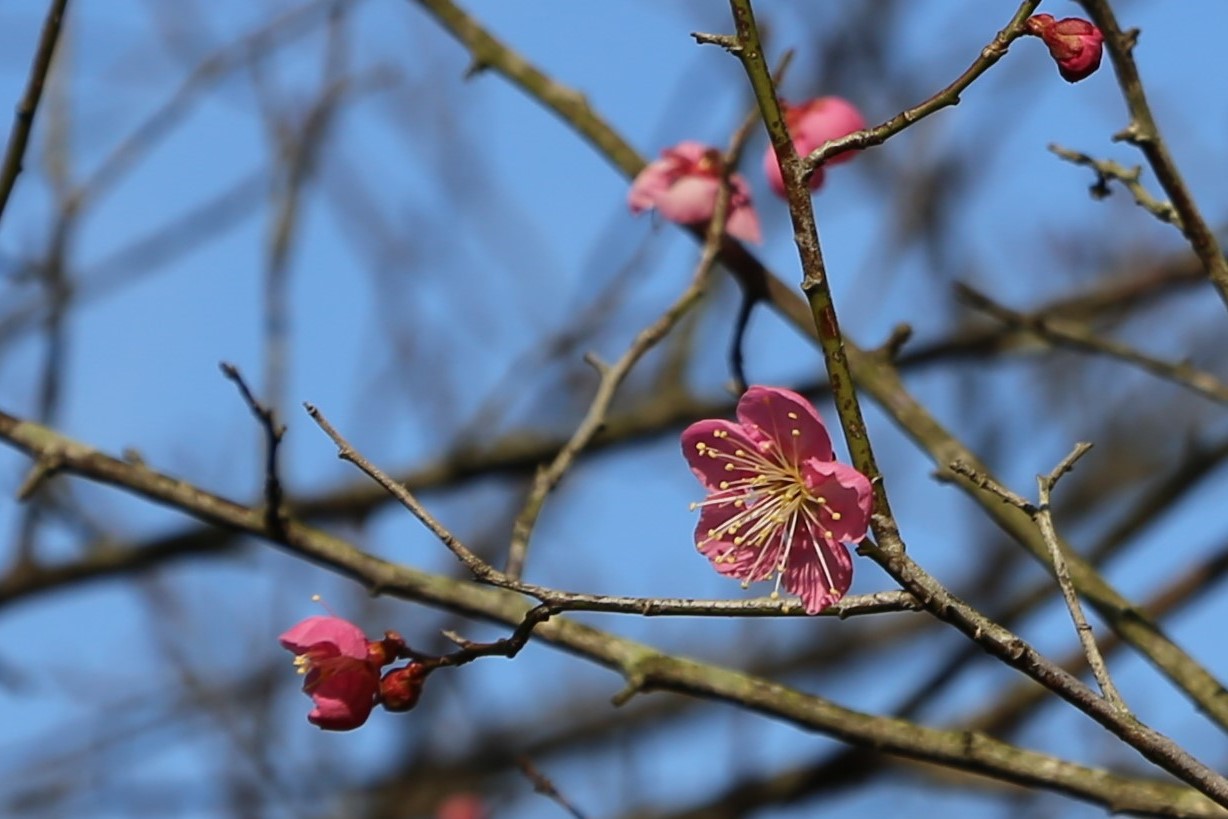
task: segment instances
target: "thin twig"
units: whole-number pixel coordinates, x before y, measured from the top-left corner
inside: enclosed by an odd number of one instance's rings
[[[563,795],[548,777],[536,768],[528,758],[521,756],[516,759],[516,763],[520,771],[532,784],[535,792],[549,798],[569,813],[575,819],[586,819],[585,815],[580,811],[567,799]]]
[[[521,623],[517,625],[511,636],[487,643],[470,641],[451,631],[442,632],[446,638],[458,645],[458,651],[436,656],[424,655],[404,647],[403,652],[404,656],[422,663],[426,670],[430,671],[443,667],[458,667],[483,657],[498,656],[513,660],[528,642],[535,627],[547,621],[555,612],[551,607],[543,604],[535,607],[526,613]]]
[[[1143,154],[1178,215],[1178,224],[1222,300],[1228,305],[1228,264],[1214,232],[1204,219],[1161,135],[1147,99],[1133,54],[1139,32],[1135,29],[1122,31],[1108,0],[1078,0],[1104,36],[1104,44],[1113,63],[1121,90],[1130,114],[1130,123],[1113,139],[1134,144]]]
[[[1043,313],[1029,314],[1011,310],[967,285],[957,284],[957,294],[969,305],[1010,326],[1033,333],[1037,337],[1069,349],[1107,356],[1136,366],[1146,372],[1190,390],[1210,400],[1220,403],[1228,403],[1228,385],[1211,373],[1200,369],[1184,361],[1174,363],[1147,354],[1129,345],[1098,335],[1086,323]]]
[[[475,578],[499,585],[507,578],[502,573],[488,564],[468,548],[427,510],[408,489],[390,477],[362,455],[338,432],[317,407],[310,403],[304,403],[304,407],[309,415],[332,440],[338,446],[338,457],[353,464],[378,483],[395,498],[435,535],[473,574]]]
[[[589,444],[602,428],[618,388],[643,356],[668,334],[683,316],[700,300],[707,288],[722,245],[731,196],[728,176],[732,166],[726,161],[726,176],[721,186],[700,257],[688,286],[660,317],[638,334],[623,355],[612,365],[594,364],[600,376],[600,383],[588,410],[572,436],[549,464],[537,471],[523,506],[514,522],[506,566],[506,575],[517,580],[522,575],[531,535],[549,493],[556,487],[582,450]],[[728,155],[736,156],[748,137],[753,120],[749,120],[734,136]]]
[[[1064,160],[1073,164],[1090,168],[1096,173],[1096,180],[1089,188],[1092,198],[1103,199],[1112,192],[1108,184],[1109,180],[1116,180],[1126,187],[1138,205],[1149,212],[1162,222],[1173,224],[1183,231],[1183,224],[1179,215],[1171,203],[1156,199],[1141,182],[1141,166],[1125,167],[1113,161],[1096,159],[1087,154],[1071,150],[1055,144],[1050,144],[1047,149]]]
[[[739,289],[741,298],[734,320],[730,343],[729,358],[733,392],[738,395],[745,391],[749,383],[745,372],[744,343],[754,309],[764,296],[760,289],[743,286]],[[727,164],[731,167],[738,165],[738,157],[751,130],[759,121],[759,111],[757,106],[753,106],[744,119],[733,142],[734,147],[727,157]],[[773,74],[774,82],[779,85],[784,79],[795,53],[791,48],[784,52],[776,69]],[[704,38],[714,35],[696,34],[691,35],[700,43],[715,42]]]
[[[768,598],[746,601],[698,600],[594,595],[563,591],[518,580],[486,563],[435,518],[407,488],[386,474],[356,450],[331,424],[315,406],[306,403],[307,412],[338,447],[338,456],[354,465],[374,480],[412,513],[482,582],[532,597],[557,612],[580,611],[632,614],[647,616],[798,616],[805,612],[796,600],[775,600]],[[886,592],[848,597],[823,610],[822,615],[841,617],[890,611],[915,610],[918,604],[907,593]]]
[[[924,118],[946,107],[959,104],[961,95],[968,87],[1006,54],[1012,42],[1026,33],[1026,21],[1040,4],[1040,0],[1025,0],[1020,5],[1009,23],[981,50],[980,54],[964,72],[945,88],[921,103],[898,114],[880,125],[854,132],[820,146],[803,159],[804,178],[808,178],[822,163],[835,154],[848,150],[862,149],[878,145]]]
[[[22,171],[25,153],[45,83],[54,55],[67,5],[67,0],[51,0],[32,63],[24,93],[16,108],[13,125],[7,141],[3,162],[0,166],[0,217],[1,221],[17,179]]]
[[[1055,576],[1061,590],[1092,672],[1105,698],[1124,713],[1128,712],[1125,704],[1109,675],[1103,658],[1098,648],[1090,625],[1087,621],[1073,584],[1053,522],[1050,503],[1052,489],[1066,472],[1070,471],[1078,460],[1093,447],[1090,443],[1080,442],[1049,474],[1037,476],[1038,490],[1038,505],[1033,514],[1050,553]]]
[[[286,515],[284,490],[279,475],[279,450],[286,431],[286,426],[277,420],[277,413],[274,408],[259,401],[236,366],[222,361],[219,366],[224,376],[236,385],[244,401],[261,425],[265,441],[265,480],[264,493],[265,507],[270,527],[274,529],[282,525]]]

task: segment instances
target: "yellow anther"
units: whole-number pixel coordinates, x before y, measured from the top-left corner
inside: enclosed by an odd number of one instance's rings
[[[739,457],[744,457],[746,453],[745,452],[745,451],[741,449],[737,449],[734,454]]]
[[[725,466],[725,471],[734,471],[735,467],[733,463],[727,463]]]
[[[797,413],[791,411],[787,413],[787,417],[793,420],[797,420],[798,418],[799,417]]]
[[[841,513],[834,511],[830,513],[832,520],[840,520],[842,517]]]
[[[721,481],[719,484],[719,488],[723,490],[728,489],[730,485],[728,481]]]
[[[701,452],[705,450],[707,446],[703,441],[695,443],[695,448]]]

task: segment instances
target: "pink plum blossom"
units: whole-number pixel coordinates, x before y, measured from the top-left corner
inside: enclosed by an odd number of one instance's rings
[[[305,619],[279,636],[281,645],[295,654],[295,664],[305,677],[303,691],[313,698],[316,707],[307,715],[310,722],[325,730],[351,730],[364,724],[376,702],[380,681],[379,673],[385,652],[381,642],[369,642],[359,627],[343,619],[332,616],[314,616]]]
[[[858,109],[849,102],[837,96],[825,96],[795,106],[781,101],[787,127],[797,153],[804,157],[828,142],[866,128],[866,122]],[[763,160],[763,169],[770,187],[780,196],[785,197],[785,188],[779,163],[773,147],[769,144]],[[826,160],[825,165],[834,165],[854,159],[855,151],[845,150]],[[810,190],[817,190],[822,184],[824,177],[823,167],[819,167],[809,179]]]
[[[1097,70],[1102,59],[1103,43],[1103,34],[1093,23],[1079,18],[1066,18],[1058,21],[1050,14],[1037,14],[1027,20],[1028,33],[1042,38],[1057,64],[1061,76],[1069,82],[1073,83],[1088,77]]]
[[[667,219],[680,224],[704,224],[712,217],[724,169],[723,160],[719,151],[696,141],[685,141],[663,151],[660,158],[646,165],[633,181],[628,197],[629,209],[635,214],[654,209]],[[752,203],[747,183],[741,175],[730,175],[731,194],[725,232],[744,241],[759,243],[761,239],[760,224]]]
[[[742,395],[736,410],[738,421],[701,420],[682,432],[682,450],[695,476],[710,494],[692,507],[702,509],[695,533],[696,546],[719,573],[749,582],[776,578],[776,594],[781,586],[800,597],[807,613],[814,614],[843,597],[852,582],[852,561],[845,543],[859,542],[866,535],[871,505],[871,485],[867,478],[851,466],[836,462],[829,434],[815,408],[798,394],[783,388],[753,386]]]

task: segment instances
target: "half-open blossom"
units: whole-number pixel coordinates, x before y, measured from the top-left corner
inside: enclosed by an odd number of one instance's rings
[[[713,216],[722,176],[725,171],[721,152],[696,141],[685,141],[663,151],[660,158],[646,165],[633,181],[628,197],[629,209],[635,214],[654,209],[667,219],[680,224],[704,224]],[[757,243],[761,241],[761,230],[745,178],[733,173],[730,177],[730,200],[726,222],[726,233],[741,240]]]
[[[307,720],[325,730],[351,730],[365,723],[375,703],[379,689],[382,649],[372,650],[378,643],[370,643],[358,626],[335,616],[314,616],[305,619],[279,636],[281,645],[296,655],[294,662],[300,673],[305,675],[303,689],[313,700],[315,705]]]
[[[719,573],[749,582],[776,578],[776,585],[799,596],[807,612],[814,614],[843,597],[852,582],[852,561],[845,543],[857,543],[865,537],[871,506],[871,485],[867,478],[852,467],[835,461],[829,433],[814,407],[798,394],[783,388],[753,386],[744,393],[737,406],[738,421],[704,420],[692,424],[682,434],[682,449],[691,469],[709,493],[705,500],[692,506],[702,509],[695,533],[696,545]]]
[[[796,152],[803,157],[831,141],[865,128],[867,123],[856,107],[842,98],[834,96],[825,96],[797,105],[791,105],[782,101],[782,108],[789,133],[792,138]],[[785,188],[779,163],[773,147],[769,144],[763,160],[763,169],[770,187],[780,196],[785,196]],[[852,150],[845,150],[827,159],[824,164],[833,165],[853,159],[856,152]],[[810,177],[809,184],[810,190],[817,190],[823,182],[824,174],[822,165]]]
[[[1058,21],[1050,14],[1038,14],[1029,18],[1026,24],[1029,33],[1042,38],[1056,63],[1062,78],[1072,83],[1082,80],[1097,70],[1102,58],[1103,34],[1093,23],[1079,18],[1066,18]]]

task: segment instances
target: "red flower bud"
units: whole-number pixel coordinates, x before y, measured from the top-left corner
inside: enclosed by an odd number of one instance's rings
[[[1103,46],[1103,34],[1093,23],[1079,18],[1066,18],[1058,21],[1050,14],[1039,14],[1029,18],[1026,24],[1029,33],[1042,39],[1056,62],[1061,76],[1069,82],[1073,83],[1088,77],[1097,70],[1101,62]]]
[[[422,663],[413,662],[406,666],[388,671],[379,682],[380,702],[386,710],[393,712],[408,711],[415,706],[419,698],[428,670]]]
[[[378,668],[389,664],[405,656],[408,648],[404,640],[398,632],[387,630],[382,640],[369,642],[367,649],[369,661]]]

